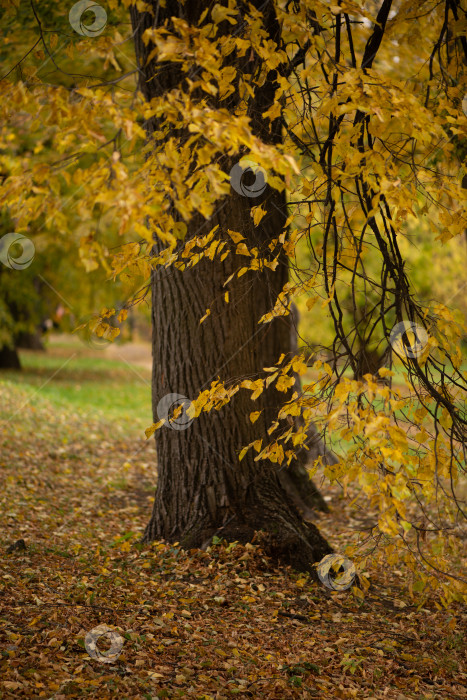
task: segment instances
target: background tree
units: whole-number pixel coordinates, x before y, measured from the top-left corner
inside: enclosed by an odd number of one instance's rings
[[[2,44],[0,51],[2,66],[2,97],[8,126],[1,144],[0,171],[5,188],[2,194],[3,209],[0,224],[0,238],[14,231],[32,242],[33,259],[25,266],[10,267],[0,261],[0,367],[18,369],[20,365],[17,349],[38,335],[37,330],[46,319],[53,319],[58,305],[65,311],[60,330],[72,332],[81,324],[90,323],[106,333],[106,325],[98,323],[98,312],[129,303],[148,271],[137,265],[131,268],[134,279],[124,272],[111,285],[112,269],[109,250],[119,253],[119,262],[128,257],[126,243],[136,247],[132,236],[125,236],[125,216],[115,217],[81,201],[87,175],[97,172],[96,162],[106,146],[118,147],[119,139],[125,140],[122,130],[96,115],[91,117],[88,105],[76,91],[82,80],[102,71],[106,80],[112,81],[129,67],[125,52],[120,49],[118,58],[106,40],[89,45],[70,25],[69,6],[57,14],[57,3],[47,0],[39,5],[27,2],[0,7]],[[118,23],[128,20],[128,9],[120,7]],[[93,20],[93,11],[85,11],[82,20],[85,24]],[[21,254],[21,247],[17,245],[10,252],[13,257]],[[79,333],[86,341],[91,331],[83,328]],[[74,152],[67,151],[71,144],[77,147]],[[95,182],[96,194],[101,183]],[[94,144],[99,144],[96,155]]]

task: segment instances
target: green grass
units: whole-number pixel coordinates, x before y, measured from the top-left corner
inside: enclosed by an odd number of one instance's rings
[[[128,364],[124,361],[107,357],[105,351],[88,349],[78,338],[64,337],[49,343],[46,352],[20,351],[22,371],[1,370],[0,375],[0,384],[12,384],[22,389],[30,405],[35,405],[45,399],[58,408],[73,410],[126,425],[127,429],[141,430],[151,424],[151,404],[150,371],[146,368]],[[0,409],[3,420],[10,417]]]

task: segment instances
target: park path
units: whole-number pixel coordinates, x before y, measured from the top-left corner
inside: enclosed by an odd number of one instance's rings
[[[138,342],[133,342],[129,343],[120,344],[116,343],[110,344],[105,350],[107,357],[118,360],[123,360],[129,363],[151,370],[152,368],[152,362],[151,347],[150,343]]]

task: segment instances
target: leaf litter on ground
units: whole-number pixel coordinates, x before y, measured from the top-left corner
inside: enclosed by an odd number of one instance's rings
[[[467,697],[464,647],[465,611],[460,605],[445,609],[434,599],[424,600],[422,608],[411,596],[402,571],[379,567],[371,571],[371,585],[363,596],[355,588],[338,593],[289,568],[274,569],[257,544],[228,543],[218,539],[206,550],[183,551],[178,545],[162,543],[140,544],[152,507],[156,477],[154,444],[127,426],[80,411],[60,409],[42,398],[22,408],[29,395],[9,382],[0,385],[2,429],[0,467],[1,558],[1,667],[0,698],[186,698],[355,698],[424,699]],[[325,487],[331,513],[318,516],[319,527],[337,550],[354,525],[338,486]],[[92,658],[85,647],[86,635],[102,623],[122,637],[121,652],[109,664]],[[104,636],[97,644],[103,654],[109,645]],[[18,410],[22,420],[8,419]]]

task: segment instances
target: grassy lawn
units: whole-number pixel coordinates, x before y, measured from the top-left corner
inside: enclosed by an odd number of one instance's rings
[[[151,373],[147,368],[125,361],[124,354],[125,346],[115,348],[115,357],[108,357],[107,349],[99,350],[88,349],[76,336],[55,337],[49,343],[46,352],[20,351],[22,371],[1,371],[0,376],[0,384],[13,385],[23,390],[25,397],[33,407],[45,399],[57,408],[73,409],[85,413],[90,413],[96,417],[124,425],[128,431],[143,431],[151,422],[151,389],[150,385]],[[8,421],[8,416],[0,407],[0,418]]]

